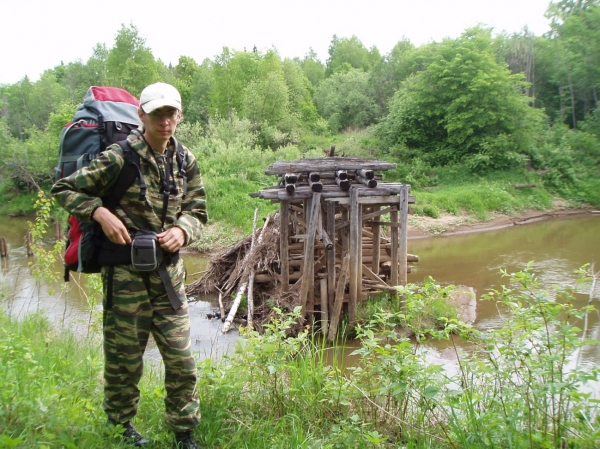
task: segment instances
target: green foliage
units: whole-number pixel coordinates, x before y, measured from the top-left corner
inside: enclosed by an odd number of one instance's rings
[[[34,315],[26,317],[21,323],[10,321],[3,311],[0,315],[0,364],[3,368],[3,374],[0,378],[0,393],[3,406],[0,421],[0,442],[3,447],[98,447],[98,441],[103,439],[101,423],[105,420],[98,399],[102,395],[98,377],[102,364],[101,352],[98,347],[83,343],[67,331],[55,332],[44,317]]]
[[[351,69],[345,72],[339,71],[335,73],[320,84],[315,95],[315,101],[322,116],[328,120],[329,126],[334,132],[349,127],[364,127],[373,123],[379,115],[379,110],[377,105],[369,95],[369,75],[365,72],[355,69]]]
[[[330,75],[340,71],[346,71],[346,66],[366,72],[375,64],[381,60],[381,56],[375,47],[369,51],[355,35],[350,38],[339,38],[334,34],[329,47],[329,57],[327,61],[327,70]]]
[[[490,169],[504,169],[516,166],[523,162],[523,155],[528,153],[531,142],[531,130],[539,121],[538,113],[527,105],[529,99],[521,93],[524,85],[520,76],[510,74],[496,59],[489,31],[478,29],[468,30],[458,41],[446,40],[435,48],[425,70],[410,76],[396,93],[390,105],[390,113],[382,122],[377,133],[388,146],[400,145],[407,147],[413,156],[420,153],[431,165],[445,165],[451,163],[467,163],[471,168],[481,172]]]
[[[162,79],[159,74],[159,65],[155,60],[149,47],[146,46],[145,40],[139,34],[137,28],[133,25],[127,27],[123,24],[115,39],[115,46],[109,50],[106,60],[107,82],[111,85],[123,88],[134,95],[139,96],[144,87]]]
[[[379,300],[367,301],[358,311],[359,320],[367,321],[369,326],[376,326],[382,319],[387,325],[394,322],[400,332],[404,332],[408,335],[416,338],[417,342],[428,337],[442,338],[448,336],[444,332],[448,323],[455,323],[458,319],[457,308],[449,302],[451,295],[457,288],[452,285],[443,287],[436,283],[431,277],[427,277],[421,285],[409,284],[405,286],[396,286],[397,292],[394,296],[382,295]]]

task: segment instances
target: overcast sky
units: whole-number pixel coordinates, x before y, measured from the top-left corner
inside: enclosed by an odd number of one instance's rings
[[[110,49],[121,26],[134,24],[157,60],[176,65],[180,56],[189,56],[200,62],[206,58],[214,59],[225,45],[233,50],[250,50],[255,46],[262,52],[274,47],[283,58],[304,57],[312,47],[321,61],[326,62],[328,47],[334,34],[341,38],[349,38],[355,35],[368,49],[375,45],[384,56],[404,36],[417,46],[447,37],[456,38],[467,28],[480,24],[493,27],[496,32],[520,32],[526,25],[534,35],[541,35],[550,29],[544,14],[551,0],[256,0],[250,1],[212,0],[118,0],[87,1],[59,0],[2,0],[0,32],[0,83],[15,83],[26,75],[36,82],[42,72],[57,65],[78,60],[86,63],[97,43],[104,43]]]

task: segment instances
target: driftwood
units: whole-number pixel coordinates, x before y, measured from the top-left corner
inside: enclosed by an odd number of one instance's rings
[[[242,264],[244,269],[242,273],[242,280],[233,304],[223,326],[222,331],[223,334],[228,332],[239,307],[242,297],[251,281],[254,281],[254,265],[251,263],[253,251],[255,247],[254,242],[254,237],[256,232],[256,228],[252,235],[250,250],[245,256]],[[268,224],[270,217],[267,217],[257,241],[260,245],[263,234]],[[256,222],[257,210],[255,210],[254,221],[254,229],[256,226]],[[249,304],[252,298],[248,298]]]

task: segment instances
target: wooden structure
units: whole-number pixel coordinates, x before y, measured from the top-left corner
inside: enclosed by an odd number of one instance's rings
[[[408,261],[418,261],[417,257],[407,253],[407,219],[410,203],[414,203],[414,197],[410,196],[410,185],[381,182],[381,171],[395,168],[396,164],[372,159],[336,157],[275,162],[264,173],[279,176],[279,184],[250,195],[280,204],[279,219],[280,246],[279,250],[280,266],[277,282],[282,292],[297,290],[303,315],[311,321],[315,311],[319,311],[322,330],[329,329],[327,336],[332,339],[336,333],[343,304],[347,303],[348,318],[351,323],[355,321],[358,302],[367,298],[370,293],[386,290],[395,290],[394,286],[407,284]],[[383,222],[383,216],[390,218]],[[260,273],[256,280],[260,282]]]

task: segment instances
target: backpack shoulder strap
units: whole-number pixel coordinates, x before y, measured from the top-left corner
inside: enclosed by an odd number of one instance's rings
[[[144,201],[147,189],[140,167],[140,156],[131,146],[127,140],[116,142],[124,152],[125,163],[116,182],[112,193],[103,199],[104,206],[110,209],[116,208],[124,194],[135,181],[135,179],[140,179],[140,200]]]
[[[178,177],[183,178],[183,196],[185,197],[187,194],[187,181],[196,174],[197,170],[197,164],[191,172],[188,172],[187,168],[187,164],[185,155],[185,151],[183,147],[180,142],[173,138],[174,143],[175,147],[175,155],[178,167]]]

